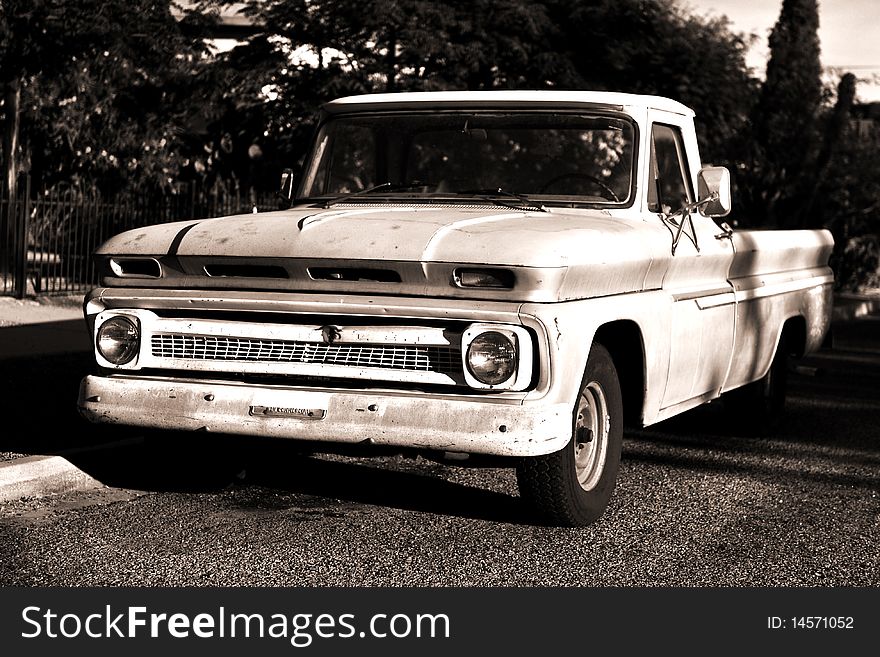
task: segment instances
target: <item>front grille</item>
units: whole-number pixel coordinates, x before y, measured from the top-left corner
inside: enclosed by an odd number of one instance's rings
[[[366,368],[434,372],[452,374],[461,371],[461,351],[450,347],[403,345],[348,344],[331,345],[312,342],[231,337],[203,336],[180,334],[155,334],[151,340],[152,355],[156,358],[213,361],[240,361],[282,363],[312,363]]]

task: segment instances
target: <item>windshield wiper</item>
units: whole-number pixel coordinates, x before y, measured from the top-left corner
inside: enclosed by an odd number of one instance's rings
[[[433,183],[416,180],[405,183],[395,183],[388,181],[382,183],[374,186],[348,193],[329,199],[324,202],[324,207],[329,207],[334,204],[346,201],[351,198],[372,193],[380,190],[387,191],[403,191],[432,185]]]
[[[494,187],[469,190],[463,190],[456,192],[457,194],[472,195],[484,200],[506,207],[517,209],[531,210],[543,212],[548,212],[547,208],[542,204],[536,204],[531,201],[527,195],[516,193],[506,190],[501,187]],[[519,202],[519,205],[504,201],[499,196],[508,199],[513,199]]]

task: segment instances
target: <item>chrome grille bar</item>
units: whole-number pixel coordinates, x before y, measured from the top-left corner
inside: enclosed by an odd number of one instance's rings
[[[461,350],[444,346],[355,344],[326,344],[318,342],[221,336],[210,336],[161,333],[151,336],[151,351],[154,358],[205,361],[292,363],[313,363],[354,367],[443,373],[452,374],[461,372]]]

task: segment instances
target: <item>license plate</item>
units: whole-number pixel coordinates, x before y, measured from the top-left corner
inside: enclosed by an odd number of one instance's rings
[[[251,416],[262,417],[271,417],[276,418],[281,417],[285,417],[308,420],[322,420],[326,415],[326,410],[318,408],[302,408],[290,407],[268,406],[250,406],[249,413]]]
[[[278,418],[289,418],[299,420],[320,420],[325,419],[329,405],[329,396],[323,393],[278,391],[263,390],[254,394],[249,406],[249,415],[255,417]]]

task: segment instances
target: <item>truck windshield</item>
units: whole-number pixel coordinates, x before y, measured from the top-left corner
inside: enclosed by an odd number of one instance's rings
[[[332,117],[321,125],[298,192],[301,199],[331,199],[335,197],[363,200],[385,197],[430,200],[500,195],[549,204],[616,206],[629,205],[632,194],[634,130],[632,122],[619,116],[538,112],[398,112],[344,114]]]

